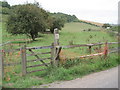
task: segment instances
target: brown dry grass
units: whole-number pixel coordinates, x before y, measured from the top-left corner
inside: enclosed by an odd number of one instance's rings
[[[62,64],[66,62],[68,60],[75,60],[75,58],[79,57],[80,59],[84,59],[88,56],[86,55],[81,56],[80,54],[68,51],[69,50],[61,50],[60,55],[59,53],[60,57],[60,63],[62,63]],[[97,55],[98,53],[98,57],[100,55],[101,57],[102,54],[100,53],[103,53],[105,48],[105,46],[101,47],[100,49],[96,47],[95,49],[94,47],[94,51],[96,52]],[[87,57],[92,58],[94,57],[92,56],[96,56],[93,54],[95,53],[91,54]]]
[[[66,61],[66,60],[70,59],[74,59],[75,57],[80,56],[79,54],[72,52],[71,52],[67,50],[61,50],[60,55],[60,61],[61,63],[65,63]]]
[[[103,25],[103,23],[100,23],[91,21],[83,20],[79,20],[82,21],[94,24],[102,27]]]

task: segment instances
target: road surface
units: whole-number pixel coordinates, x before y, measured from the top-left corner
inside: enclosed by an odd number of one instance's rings
[[[74,80],[67,81],[55,82],[50,84],[42,85],[36,88],[118,88],[118,67],[117,67],[107,70],[95,73],[85,76],[81,78],[78,78]]]

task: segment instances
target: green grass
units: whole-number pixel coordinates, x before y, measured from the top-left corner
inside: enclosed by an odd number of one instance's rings
[[[45,74],[47,75],[48,79],[50,79],[54,81],[55,80],[69,80],[84,76],[84,75],[89,74],[93,72],[97,72],[103,70],[105,70],[118,65],[119,60],[117,56],[116,58],[116,54],[112,54],[108,57],[110,58],[104,59],[102,59],[99,57],[92,59],[89,58],[84,60],[78,60],[74,61],[74,64],[75,65],[69,66],[65,65],[60,67],[56,69],[57,68],[51,69],[51,72],[46,72]],[[66,65],[68,63],[67,61]],[[73,61],[71,61],[72,62],[73,64]]]
[[[47,70],[43,72],[38,72],[33,74],[29,74],[23,77],[22,76],[10,74],[11,78],[11,80],[9,82],[5,81],[3,81],[4,87],[8,87],[21,88],[26,88],[30,87],[29,88],[34,86],[38,86],[42,84],[50,83],[56,81],[71,80],[91,73],[96,72],[103,70],[104,70],[114,67],[118,65],[119,59],[117,58],[117,54],[112,54],[106,59],[102,59],[99,57],[97,57],[93,59],[87,58],[89,59],[79,60],[75,60],[73,64],[73,61],[68,61],[71,62],[72,62],[70,67],[67,65],[66,65],[68,62],[63,66],[61,66],[57,68],[50,68],[49,66],[48,70]]]
[[[11,67],[7,67],[5,68],[7,71],[5,77],[3,81],[3,86],[5,87],[24,88],[28,88],[32,86],[38,86],[42,84],[48,83],[59,80],[70,80],[78,77],[82,77],[82,76],[90,73],[99,71],[107,69],[112,67],[117,66],[118,61],[117,56],[119,55],[115,54],[111,54],[108,58],[107,60],[102,59],[98,57],[97,59],[97,57],[91,60],[92,59],[78,60],[70,61],[68,60],[66,64],[63,66],[58,67],[60,68],[48,68],[47,71],[35,72],[36,73],[27,74],[26,76],[22,77],[21,74],[21,67],[20,65]],[[99,27],[92,26],[84,23],[67,23],[64,28],[60,31],[60,45],[70,45],[72,41],[73,44],[85,44],[92,43],[105,42],[107,39],[108,41],[109,42],[113,42],[117,41],[116,37],[115,36],[111,36],[101,28]],[[30,40],[29,39],[26,35],[12,35],[6,32],[6,27],[5,22],[3,22],[2,27],[3,42],[6,42],[11,41],[12,43],[5,46],[4,45],[4,49],[12,49],[19,48],[24,44],[28,45],[27,46],[27,47],[40,46],[46,46],[51,45],[52,42],[54,42],[54,38],[53,34],[42,34],[42,37],[40,37],[36,38],[36,41],[32,41],[29,43],[26,42]],[[19,52],[15,52],[8,55],[9,54],[7,54],[4,62],[7,63],[17,62],[21,61],[21,57],[19,56],[17,56]],[[72,52],[76,54],[82,55],[89,54],[88,52],[88,48],[85,47],[79,48],[64,49],[71,53]],[[43,67],[39,67],[33,68],[28,69],[28,71],[32,71],[33,70],[46,68],[44,65]],[[51,50],[45,49],[41,50],[33,50],[36,52],[48,52]],[[31,65],[40,64],[42,63],[40,62],[35,62],[33,63],[27,63],[27,66]],[[40,58],[45,58],[50,57],[50,55],[39,55]],[[33,56],[29,56],[31,57],[27,57],[28,60],[37,59]],[[97,31],[91,31],[87,32],[82,30],[89,30],[87,29],[95,30]],[[95,47],[93,47],[92,53],[96,53],[94,50]],[[118,45],[113,45],[109,47],[115,47]],[[46,62],[49,62],[51,60],[46,60]],[[28,55],[29,54],[31,53],[27,51]],[[5,20],[7,17],[8,16],[5,16]],[[89,37],[92,36],[92,38]]]
[[[90,29],[95,30],[104,30],[100,27],[98,27],[87,24],[83,23],[76,23],[78,22],[74,23],[76,22],[70,22],[72,23],[67,23],[63,29],[62,33],[63,32],[68,32],[72,33],[77,32],[81,32],[81,31]]]

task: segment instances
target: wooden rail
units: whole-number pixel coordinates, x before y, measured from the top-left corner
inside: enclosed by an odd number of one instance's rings
[[[106,43],[96,43],[92,44],[83,44],[73,45],[61,46],[63,48],[71,48],[78,47],[91,46],[104,45]],[[120,42],[108,42],[108,44],[116,44],[120,43]]]
[[[5,53],[13,52],[20,51],[20,47],[19,49],[9,50],[4,50],[6,49],[2,50],[0,51],[2,52],[7,52]]]
[[[15,63],[6,63],[8,64],[4,63],[4,66],[11,66],[20,65],[21,63],[22,62],[19,62]],[[114,53],[120,51],[120,49],[116,50],[112,50],[109,52],[107,53]],[[34,60],[29,60],[26,62],[31,62],[38,61],[40,60],[38,59]],[[99,53],[97,54],[92,54],[93,56],[96,55],[94,56],[99,55],[103,54],[104,53]],[[91,55],[83,55],[85,56],[80,56],[81,58],[84,57],[89,57]],[[50,58],[43,58],[45,59],[41,59],[43,60],[52,59]]]
[[[32,49],[50,49],[54,47],[52,46],[41,46],[39,47],[26,47],[27,50]]]
[[[3,46],[7,44],[8,44],[12,43],[10,41],[2,44],[0,44],[0,46]]]
[[[22,64],[22,62],[18,62],[14,63],[4,63],[4,66],[13,66]],[[44,58],[40,59],[30,60],[25,61],[27,62],[31,62],[43,60],[52,59],[50,58]]]
[[[12,66],[19,65],[23,62],[18,62],[16,63],[6,63],[8,64],[4,63],[4,66]]]
[[[51,57],[47,58],[43,58],[31,60],[27,60],[27,62],[31,62],[43,60],[43,61],[49,59],[51,59]]]
[[[44,66],[44,64],[38,64],[40,65],[35,65],[27,66],[26,68],[36,67],[40,66]],[[47,65],[51,63],[46,63]]]
[[[63,48],[69,48],[80,47],[89,46],[93,46],[102,45],[106,43],[95,43],[93,44],[83,44],[73,45],[61,46]],[[52,49],[54,47],[52,46],[41,46],[39,47],[26,47],[26,50],[31,49]],[[4,50],[4,52],[11,52],[20,51],[20,48],[12,50]],[[108,42],[108,44],[119,44],[120,42]],[[2,49],[1,52],[3,51]],[[57,47],[57,46],[56,45],[56,47]],[[41,52],[41,54],[42,54],[42,53]],[[28,56],[29,56],[29,55],[28,54]]]
[[[51,54],[51,52],[46,52],[44,53],[37,53],[31,54],[27,54],[27,56],[34,56],[40,54]]]
[[[47,70],[45,69],[39,69],[41,70],[36,70],[27,72],[27,73],[31,73],[41,71]]]

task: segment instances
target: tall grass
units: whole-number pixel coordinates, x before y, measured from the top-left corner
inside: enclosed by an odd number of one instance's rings
[[[102,59],[100,58],[102,57],[97,57],[93,59],[87,58],[89,59],[82,60],[78,60],[80,59],[73,61],[75,62],[71,61],[66,62],[66,64],[61,66],[58,68],[49,68],[47,72],[45,73],[47,78],[48,79],[53,81],[60,80],[70,80],[75,78],[85,76],[83,75],[89,74],[93,72],[97,72],[102,70],[106,70],[107,69],[118,65],[119,62],[120,64],[120,62],[117,56],[115,55],[117,54],[113,54],[108,57],[110,58]],[[70,67],[69,65],[70,63]]]

